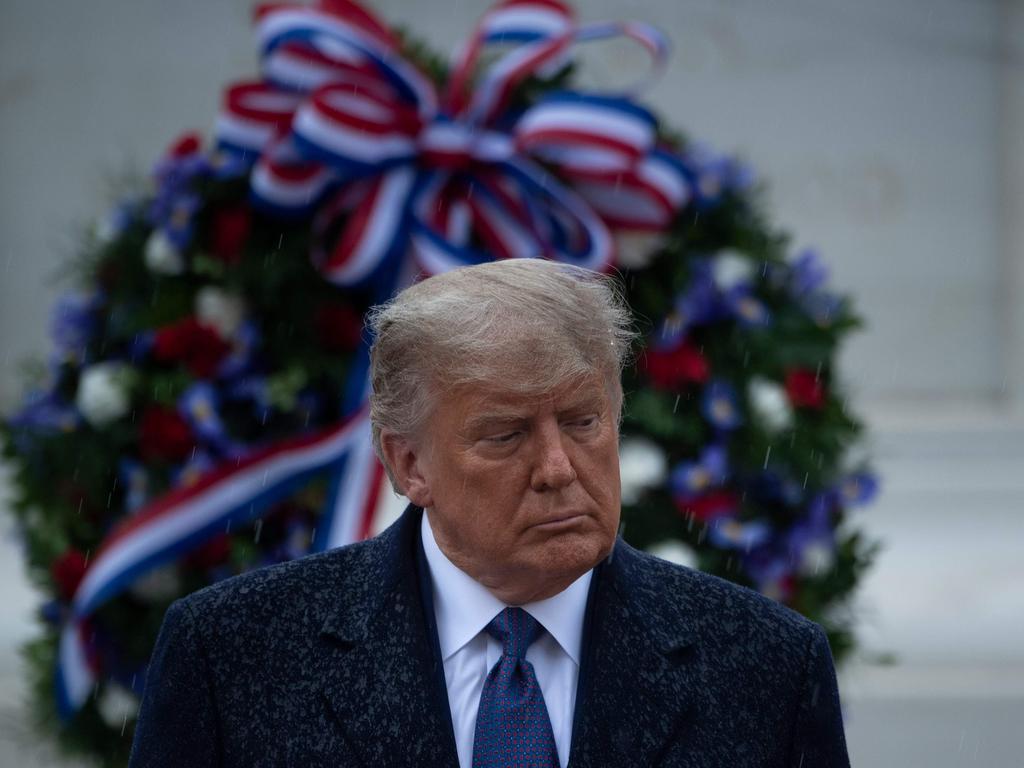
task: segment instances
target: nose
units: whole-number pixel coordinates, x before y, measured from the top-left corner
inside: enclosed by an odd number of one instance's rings
[[[571,484],[578,477],[563,444],[564,436],[556,422],[542,425],[535,433],[536,441],[536,455],[531,480],[531,486],[535,491],[558,490]]]

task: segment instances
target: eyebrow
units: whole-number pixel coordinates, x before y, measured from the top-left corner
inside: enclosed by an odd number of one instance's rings
[[[466,426],[467,431],[473,431],[494,426],[514,425],[528,420],[528,416],[520,413],[512,412],[493,412],[483,414],[470,419]]]
[[[466,431],[472,431],[491,427],[510,426],[529,421],[530,415],[514,410],[495,410],[471,418],[466,425]],[[599,403],[587,397],[583,397],[557,412],[559,417],[568,416],[599,409]]]

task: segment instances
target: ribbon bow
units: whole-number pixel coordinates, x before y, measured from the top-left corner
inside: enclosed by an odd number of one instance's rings
[[[568,7],[550,0],[508,0],[486,13],[455,62],[445,93],[403,57],[386,28],[352,3],[335,1],[316,8],[275,6],[260,9],[257,16],[264,80],[231,87],[217,129],[220,146],[253,158],[252,192],[256,202],[280,214],[305,215],[316,209],[329,211],[322,223],[347,215],[340,237],[316,255],[324,277],[339,285],[359,284],[378,274],[391,257],[402,258],[409,245],[420,271],[430,274],[495,258],[545,256],[597,270],[608,269],[614,256],[609,228],[662,229],[690,196],[682,164],[656,146],[656,119],[625,96],[597,96],[566,92],[548,94],[523,112],[509,106],[515,86],[531,75],[545,75],[562,65],[575,42],[625,35],[643,43],[659,68],[668,52],[666,42],[654,28],[634,23],[577,26]],[[513,41],[517,45],[482,72],[475,91],[468,86],[488,43]]]

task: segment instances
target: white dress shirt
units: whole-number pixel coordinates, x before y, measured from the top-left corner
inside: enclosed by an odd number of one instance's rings
[[[437,545],[428,518],[429,509],[422,517],[422,539],[432,583],[435,615],[460,768],[471,768],[474,738],[479,702],[487,674],[498,661],[502,652],[501,644],[484,630],[486,625],[508,605],[497,598],[482,585],[452,563]],[[561,768],[567,767],[582,643],[582,629],[592,571],[588,571],[560,593],[550,598],[521,606],[548,630],[528,648],[525,658],[533,665],[550,718]]]

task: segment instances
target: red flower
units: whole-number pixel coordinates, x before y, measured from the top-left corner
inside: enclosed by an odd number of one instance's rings
[[[191,316],[175,324],[158,329],[155,334],[152,354],[156,361],[166,363],[182,361],[197,378],[208,378],[214,374],[223,359],[231,349],[230,345],[222,339],[214,328],[202,324],[195,318]]]
[[[251,229],[251,211],[248,205],[242,204],[221,207],[213,214],[211,235],[209,247],[213,255],[229,265],[234,265],[241,261],[242,251]]]
[[[175,410],[161,406],[150,405],[142,414],[140,428],[140,454],[145,461],[158,460],[179,461],[185,458],[192,452],[195,441],[189,425]]]
[[[190,132],[182,135],[168,148],[167,155],[171,157],[178,158],[184,157],[198,152],[201,146],[201,140],[200,135],[194,132]]]
[[[821,409],[824,405],[826,393],[824,383],[814,372],[806,369],[795,369],[788,372],[785,377],[785,389],[790,400],[794,406],[815,409]]]
[[[724,489],[719,489],[688,499],[676,498],[675,503],[680,514],[693,517],[700,522],[707,522],[719,517],[734,512],[738,504],[738,499],[734,492]]]
[[[325,348],[332,351],[350,351],[354,349],[360,344],[363,327],[362,315],[350,307],[342,304],[324,303],[315,311],[313,322],[317,335]]]
[[[69,602],[73,596],[87,569],[88,561],[85,555],[77,549],[69,549],[51,563],[50,570],[52,578],[57,587],[58,593],[62,600]]]
[[[710,367],[704,355],[686,339],[674,349],[668,350],[646,349],[641,358],[641,366],[655,387],[664,390],[674,390],[685,384],[693,382],[700,383],[706,382],[710,374]]]

